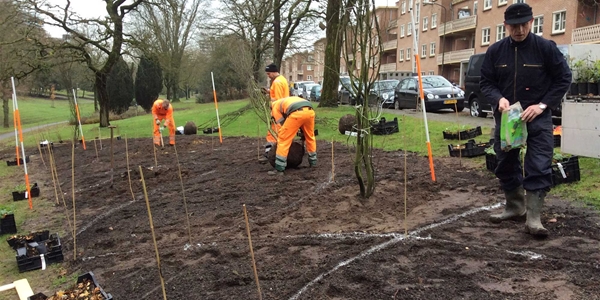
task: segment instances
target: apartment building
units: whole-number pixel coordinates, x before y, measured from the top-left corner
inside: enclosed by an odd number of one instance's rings
[[[296,53],[284,59],[280,68],[280,73],[291,83],[299,81],[315,81],[315,77],[317,73],[315,69],[318,65],[315,59],[314,51],[306,51],[304,52]],[[322,49],[324,49],[324,42],[322,42]],[[315,42],[315,48],[319,45]],[[320,75],[322,78],[322,73]]]

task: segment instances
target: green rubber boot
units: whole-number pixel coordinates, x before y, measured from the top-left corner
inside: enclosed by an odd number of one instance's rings
[[[490,215],[489,220],[493,223],[499,223],[506,220],[523,220],[526,214],[527,210],[525,206],[525,201],[524,190],[522,186],[520,186],[515,189],[511,191],[505,191],[506,203],[505,209],[503,213]]]
[[[544,201],[546,194],[543,190],[538,190],[536,191],[527,191],[526,195],[527,213],[526,229],[528,233],[534,236],[539,237],[547,237],[549,233],[548,230],[543,227],[540,217],[541,211]]]

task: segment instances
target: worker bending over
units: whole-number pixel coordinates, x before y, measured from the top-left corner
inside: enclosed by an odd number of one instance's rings
[[[169,129],[169,145],[175,145],[175,132],[176,128],[175,123],[173,117],[173,108],[169,100],[157,99],[154,103],[152,107],[152,113],[154,121],[154,144],[161,147],[161,143],[162,135],[160,129],[160,125],[163,120],[165,121],[163,125]]]

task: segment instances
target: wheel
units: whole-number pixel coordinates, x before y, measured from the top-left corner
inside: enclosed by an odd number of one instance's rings
[[[477,97],[475,97],[470,100],[470,115],[473,117],[479,117],[483,118],[487,117],[487,113],[482,111],[480,103]]]
[[[396,99],[394,102],[394,109],[399,110],[401,109],[399,101]]]

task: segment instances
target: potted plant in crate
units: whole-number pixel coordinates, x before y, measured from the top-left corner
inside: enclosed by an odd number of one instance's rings
[[[575,182],[580,180],[580,172],[578,156],[565,155],[558,152],[554,152],[552,163],[552,185],[554,186],[565,183]]]
[[[587,59],[583,60],[577,60],[573,65],[573,70],[575,73],[575,81],[578,87],[578,95],[585,95],[589,94],[588,88],[588,84],[592,81],[594,76],[593,71]]]
[[[27,195],[27,189],[25,184],[21,184],[17,186],[16,186],[14,191],[12,193],[14,202],[15,201],[24,200],[29,198],[29,195]],[[31,186],[30,187],[31,197],[38,197],[40,193],[40,190],[36,182]]]
[[[13,234],[17,233],[16,223],[15,221],[14,214],[12,210],[7,208],[0,208],[0,234]]]
[[[480,125],[475,128],[466,128],[466,124],[461,126],[454,126],[446,128],[443,132],[444,139],[453,140],[465,140],[472,139],[480,135],[482,135],[482,131]]]

